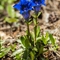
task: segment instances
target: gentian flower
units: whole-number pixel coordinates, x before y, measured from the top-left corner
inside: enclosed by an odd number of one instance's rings
[[[33,0],[34,6],[34,8],[35,12],[39,12],[40,10],[41,5],[45,5],[45,0]]]
[[[28,19],[30,15],[30,10],[31,12],[33,5],[34,7],[34,3],[30,0],[21,0],[16,4],[14,5],[14,9],[15,8],[20,11],[20,15],[21,13],[25,19]]]

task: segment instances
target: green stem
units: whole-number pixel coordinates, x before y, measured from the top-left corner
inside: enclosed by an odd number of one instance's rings
[[[1,36],[0,38],[0,53],[1,51],[2,44],[1,41]]]
[[[36,35],[37,31],[37,14],[35,20],[36,21],[35,28],[35,37],[34,46],[35,46],[37,34]]]
[[[27,37],[29,41],[30,30],[29,32],[29,23],[27,21]]]

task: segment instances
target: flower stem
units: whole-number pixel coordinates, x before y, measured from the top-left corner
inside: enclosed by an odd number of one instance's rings
[[[29,23],[27,21],[27,37],[29,41],[30,30],[29,29]]]
[[[35,46],[37,36],[36,32],[37,34],[37,14],[35,20],[36,21],[35,28],[34,27],[35,32],[35,36],[34,45]]]

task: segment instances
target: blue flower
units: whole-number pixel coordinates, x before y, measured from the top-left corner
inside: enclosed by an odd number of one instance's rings
[[[45,0],[33,0],[33,1],[35,5],[36,6],[41,5],[45,5]]]
[[[31,0],[21,0],[16,4],[14,5],[14,9],[15,8],[20,11],[20,15],[21,13],[25,19],[29,18],[30,13],[29,12],[33,9],[31,8],[35,5],[34,4]]]
[[[37,12],[41,11],[40,10],[41,5],[45,5],[45,0],[33,0],[34,6],[34,10]]]

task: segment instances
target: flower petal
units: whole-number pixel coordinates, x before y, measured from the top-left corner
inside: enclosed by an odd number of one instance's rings
[[[20,10],[21,9],[20,2],[16,4],[13,6],[14,8],[20,11]]]

